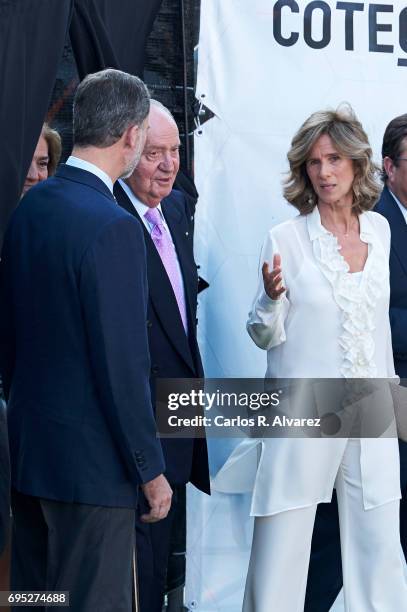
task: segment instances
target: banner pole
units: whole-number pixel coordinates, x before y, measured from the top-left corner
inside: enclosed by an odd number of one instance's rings
[[[191,160],[189,136],[188,104],[188,79],[187,68],[186,45],[185,11],[185,7],[184,0],[180,0],[180,11],[182,35],[183,72],[183,102],[184,106],[185,146],[185,158],[187,170],[189,174],[192,174]]]

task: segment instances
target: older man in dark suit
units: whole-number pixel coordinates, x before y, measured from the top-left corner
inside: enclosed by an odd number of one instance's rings
[[[141,228],[132,216],[116,205],[112,183],[133,171],[144,145],[150,99],[144,85],[138,78],[113,69],[87,76],[78,88],[74,105],[74,151],[54,177],[32,188],[17,207],[6,234],[1,264],[0,365],[8,406],[8,421],[12,474],[13,539],[12,562],[12,589],[30,591],[70,591],[70,610],[78,612],[129,612],[132,608],[131,591],[135,510],[140,484],[148,505],[144,519],[153,522],[167,516],[171,501],[171,490],[163,474],[164,467],[161,449],[156,437],[149,385],[150,365],[146,327],[147,295],[145,248]]]
[[[384,188],[375,210],[387,218],[391,231],[390,274],[390,320],[392,332],[393,352],[396,373],[401,377],[401,384],[406,386],[407,380],[407,113],[392,120],[386,128],[382,145],[382,177]],[[341,554],[337,505],[335,495],[331,504],[321,504],[318,509],[315,522],[304,612],[328,612],[342,587]],[[399,440],[401,488],[402,499],[400,505],[400,536],[404,555],[407,561],[407,443]]]
[[[180,142],[177,126],[169,111],[158,102],[152,100],[149,118],[149,127],[146,143],[138,166],[130,177],[115,187],[115,194],[120,205],[135,217],[143,230],[146,243],[149,292],[148,315],[148,335],[152,363],[151,376],[151,386],[153,398],[155,393],[155,383],[158,378],[185,378],[202,377],[203,373],[196,335],[196,316],[198,277],[193,255],[193,231],[191,214],[183,193],[172,188],[179,168],[179,150]],[[145,525],[138,519],[136,527],[141,612],[161,612],[163,601],[171,531],[177,504],[173,502],[173,507],[167,519],[155,525]],[[190,481],[204,492],[209,492],[208,463],[205,439],[163,439],[162,444],[166,465],[166,475],[176,494],[179,487]],[[144,512],[141,499],[140,512]]]

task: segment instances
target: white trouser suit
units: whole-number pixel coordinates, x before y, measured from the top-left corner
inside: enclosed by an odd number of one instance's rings
[[[399,537],[399,500],[394,500],[368,510],[364,510],[360,464],[360,440],[348,440],[335,482],[337,494],[340,524],[345,612],[394,612],[407,609],[407,584],[405,574],[405,563]],[[255,518],[253,542],[245,592],[243,612],[303,612],[314,521],[317,505],[313,504],[307,507],[280,512],[274,515]]]
[[[239,480],[247,480],[247,472],[253,471],[253,492],[251,513],[255,518],[254,536],[243,608],[244,612],[303,612],[312,534],[317,504],[330,501],[334,484],[337,490],[340,521],[345,603],[347,612],[396,612],[407,609],[407,584],[399,534],[399,460],[397,439],[385,436],[377,439],[287,439],[247,440],[237,447],[215,479],[214,488],[225,491],[239,490]],[[322,226],[317,207],[310,215],[297,217],[273,228],[269,233],[262,251],[260,264],[267,260],[271,264],[275,253],[280,253],[286,292],[280,300],[273,301],[265,294],[260,273],[258,290],[248,320],[248,331],[257,345],[267,351],[267,378],[394,378],[389,317],[389,263],[390,234],[388,222],[374,211],[360,214],[360,238],[368,244],[368,257],[362,274],[352,275],[339,251],[336,238]]]

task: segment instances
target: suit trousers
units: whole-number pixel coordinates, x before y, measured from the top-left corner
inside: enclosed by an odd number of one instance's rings
[[[343,586],[339,521],[336,491],[334,491],[331,502],[318,504],[312,539],[311,552],[304,608],[304,612],[329,612]]]
[[[172,485],[173,493],[171,508],[166,518],[155,523],[143,523],[139,517],[143,514],[148,512],[149,506],[144,496],[140,492],[139,499],[138,515],[136,521],[137,565],[139,600],[139,612],[161,612],[163,607],[166,588],[168,562],[169,564],[170,547],[172,530],[178,527],[174,523],[177,513],[177,487]]]
[[[13,528],[12,535],[11,590],[39,591],[70,591],[70,612],[131,612],[134,598],[134,576],[133,567],[135,510],[126,508],[114,508],[52,501],[24,495],[14,490],[12,494]],[[61,609],[55,607],[35,608],[42,610]],[[16,607],[16,611],[32,608]]]
[[[348,441],[335,483],[339,509],[345,606],[345,612],[391,612],[407,609],[407,589],[406,566],[400,543],[399,524],[399,501],[395,500],[368,510],[364,510],[360,465],[360,440],[353,439]],[[303,612],[313,526],[317,505],[313,505],[263,517],[256,517],[249,569],[246,584],[243,612]]]

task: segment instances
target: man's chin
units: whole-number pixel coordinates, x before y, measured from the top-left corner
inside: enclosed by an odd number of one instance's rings
[[[172,189],[160,189],[162,190],[155,191],[152,193],[150,193],[150,199],[158,202],[159,203],[171,193]]]
[[[137,160],[136,163],[135,163],[128,167],[124,169],[123,173],[120,175],[119,179],[126,179],[130,177],[133,173],[137,165],[139,160]]]
[[[170,181],[172,182],[167,182],[164,184],[155,184],[154,195],[155,197],[159,197],[160,199],[161,200],[166,197],[170,194],[173,188],[174,181]]]
[[[141,152],[138,152],[137,155],[133,161],[128,166],[124,168],[123,172],[120,176],[119,179],[126,179],[130,177],[132,175],[140,160],[141,154]]]
[[[129,170],[125,170],[119,177],[119,179],[125,179],[129,178],[132,174],[134,170],[135,169],[127,169]]]

